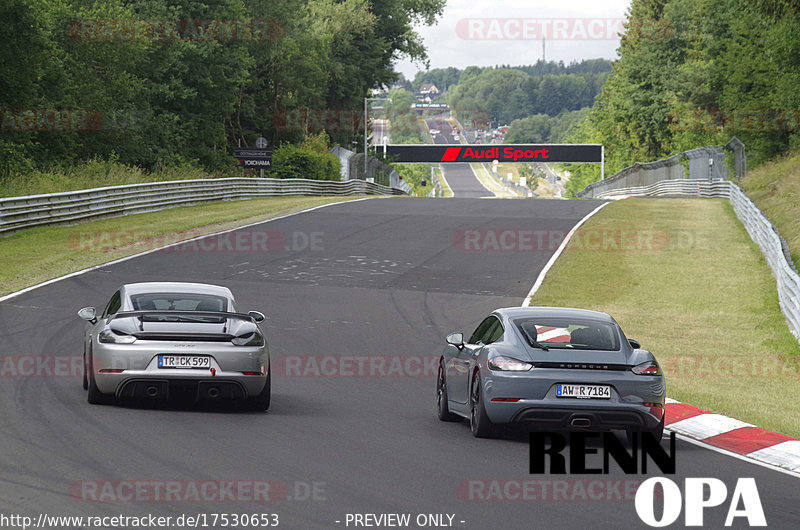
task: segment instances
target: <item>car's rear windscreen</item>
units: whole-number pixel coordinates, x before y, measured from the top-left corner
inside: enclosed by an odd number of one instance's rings
[[[130,296],[133,309],[139,311],[162,311],[166,310],[183,311],[228,311],[228,301],[225,297],[203,294],[181,293],[145,293]],[[178,317],[163,315],[151,315],[144,319],[148,321],[173,320]],[[206,317],[192,317],[192,321],[202,320],[209,322],[218,322],[224,319],[220,317],[204,316]]]
[[[602,322],[588,320],[561,318],[523,318],[513,320],[514,324],[528,343],[535,347],[534,341],[548,348],[583,349],[616,351],[620,349],[619,340],[619,335],[615,326]]]

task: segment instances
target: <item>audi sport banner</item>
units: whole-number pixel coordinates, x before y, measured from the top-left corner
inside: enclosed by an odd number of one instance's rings
[[[502,162],[557,162],[600,163],[602,159],[602,146],[598,144],[507,144],[465,145],[431,145],[399,144],[386,146],[386,155],[391,161],[406,163],[488,162],[495,160]]]

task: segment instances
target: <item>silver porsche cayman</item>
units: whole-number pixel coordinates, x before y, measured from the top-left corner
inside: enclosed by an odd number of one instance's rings
[[[109,403],[121,398],[165,399],[174,398],[187,398],[193,401],[228,401],[241,403],[244,408],[262,411],[268,409],[270,402],[271,382],[268,343],[258,324],[264,320],[264,315],[256,311],[240,313],[229,288],[207,284],[170,282],[166,283],[149,282],[124,285],[113,294],[103,310],[99,312],[93,307],[82,308],[77,315],[87,321],[84,338],[84,366],[83,385],[88,391],[88,402],[95,404]]]

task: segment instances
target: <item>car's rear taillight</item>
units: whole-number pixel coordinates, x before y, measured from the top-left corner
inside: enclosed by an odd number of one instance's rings
[[[120,373],[124,372],[124,369],[101,369],[100,368],[99,373]]]
[[[110,329],[106,329],[99,333],[97,338],[100,343],[125,344],[133,344],[137,339],[134,335],[125,334],[119,331]]]
[[[238,346],[264,346],[265,341],[263,335],[256,331],[232,338],[232,343]]]
[[[487,364],[491,370],[506,371],[527,371],[532,368],[532,364],[513,358],[499,355],[488,359]]]
[[[264,374],[261,372],[244,371],[240,373],[244,374],[242,375],[253,376],[259,376]]]
[[[501,402],[514,403],[520,401],[521,398],[492,398],[491,401],[494,402]]]
[[[638,365],[634,366],[631,370],[634,374],[641,375],[647,375],[658,376],[662,375],[660,367],[656,361],[652,360],[653,361],[647,361]]]

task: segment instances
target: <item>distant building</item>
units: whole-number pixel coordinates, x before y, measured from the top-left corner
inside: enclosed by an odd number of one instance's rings
[[[421,86],[419,90],[415,94],[416,100],[424,102],[429,103],[434,99],[440,95],[439,89],[434,85],[430,83],[426,83]]]
[[[419,93],[424,96],[435,96],[440,93],[439,89],[433,84],[429,83],[425,83],[420,88]]]

